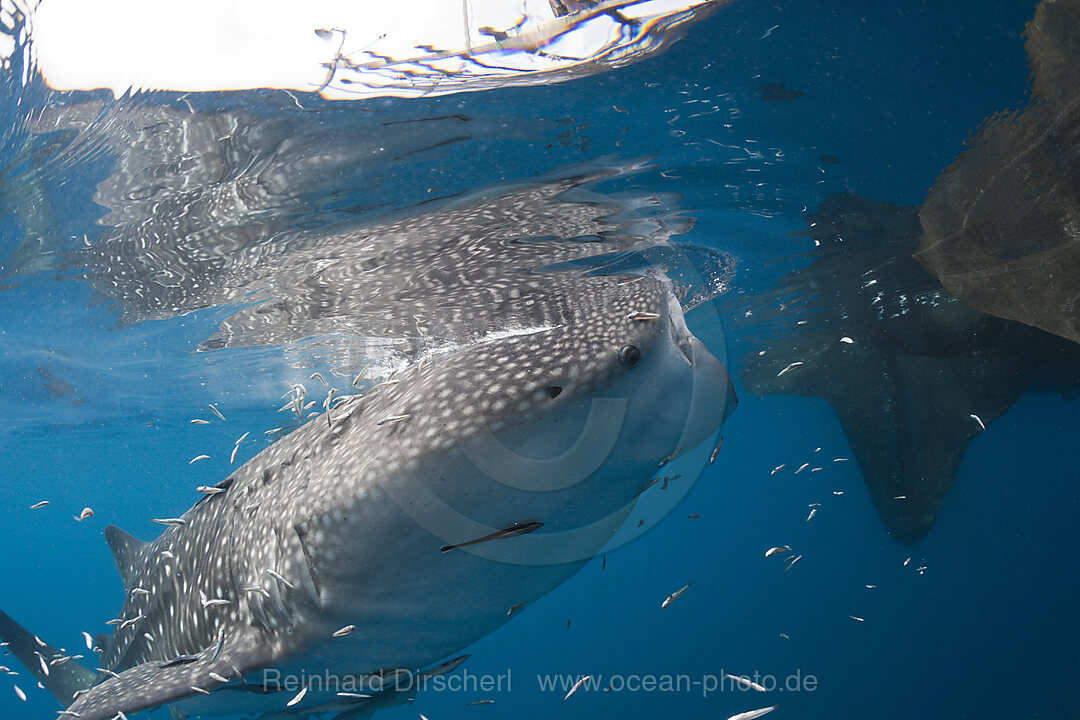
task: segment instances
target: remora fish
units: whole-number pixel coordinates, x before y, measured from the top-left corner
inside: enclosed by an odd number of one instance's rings
[[[708,440],[735,406],[732,386],[722,366],[688,330],[668,279],[646,276],[631,284],[609,275],[592,279],[587,292],[565,297],[566,322],[525,332],[493,334],[401,373],[399,383],[339,405],[333,423],[311,422],[273,444],[217,486],[226,491],[206,496],[150,544],[111,526],[105,532],[126,588],[145,588],[150,594],[128,593],[119,617],[142,619],[116,628],[104,642],[100,674],[71,660],[46,675],[35,672],[35,637],[0,612],[0,637],[67,709],[83,720],[104,720],[165,704],[198,715],[281,711],[296,693],[265,685],[263,669],[371,677],[438,662],[507,621],[506,607],[535,600],[577,572],[626,520],[640,488],[661,461]],[[365,700],[312,689],[292,712],[352,715]],[[439,548],[464,538],[481,538],[521,523],[542,523],[542,529],[443,552]],[[378,426],[378,419],[403,413],[409,422]],[[356,625],[355,633],[332,639],[343,625]],[[632,321],[634,313],[656,313],[656,320]],[[230,600],[228,605],[202,603],[201,596]]]

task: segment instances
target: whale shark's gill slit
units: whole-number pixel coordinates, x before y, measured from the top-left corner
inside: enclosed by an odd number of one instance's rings
[[[461,548],[494,540],[507,538],[527,534],[535,531],[542,527],[544,523],[535,521],[517,523],[507,528],[501,529],[477,539],[456,544],[441,547],[440,552],[444,553],[454,549]]]
[[[294,529],[307,569],[307,573],[314,591],[314,598],[317,604],[321,604],[322,593],[321,592],[321,581],[317,572],[315,564],[309,548],[305,540],[308,535],[308,529],[302,524],[296,524]]]

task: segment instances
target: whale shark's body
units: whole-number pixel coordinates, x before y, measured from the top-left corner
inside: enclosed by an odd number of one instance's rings
[[[81,268],[97,292],[116,301],[122,322],[167,318],[209,307],[235,310],[200,349],[269,345],[286,348],[306,338],[332,338],[342,346],[342,366],[382,360],[372,347],[392,345],[397,374],[283,437],[239,469],[154,541],[146,544],[110,526],[106,534],[128,593],[111,637],[99,640],[101,673],[64,659],[46,676],[39,661],[60,655],[0,612],[0,637],[71,713],[93,720],[162,705],[199,715],[245,712],[365,714],[380,700],[345,695],[362,678],[394,678],[397,669],[445,672],[456,664],[444,659],[504,623],[513,612],[568,579],[614,534],[661,463],[707,439],[735,405],[724,369],[686,329],[674,262],[664,271],[643,269],[639,251],[658,249],[687,222],[662,213],[662,197],[609,198],[586,191],[583,184],[637,168],[596,168],[539,182],[460,197],[450,206],[361,227],[298,230],[292,226],[312,179],[297,170],[330,161],[346,167],[357,149],[325,147],[337,134],[319,133],[320,153],[301,152],[259,124],[249,127],[230,116],[138,108],[101,127],[118,159],[115,171],[96,191],[113,229],[62,258],[60,267]],[[288,705],[295,693],[271,681],[299,674],[335,678]],[[97,114],[91,105],[57,111],[78,131]],[[453,134],[466,119],[432,119]],[[639,203],[650,208],[647,218],[633,211]]]
[[[266,711],[355,713],[365,700],[314,688],[295,706],[285,707],[292,694],[266,685],[262,670],[355,677],[382,677],[395,668],[417,669],[438,662],[507,621],[512,609],[541,596],[573,575],[615,532],[660,464],[708,439],[735,405],[730,383],[720,363],[689,333],[670,282],[661,275],[609,275],[583,278],[559,323],[499,333],[428,358],[294,431],[245,464],[151,543],[144,543],[111,526],[106,533],[128,593],[100,662],[107,673],[93,673],[71,660],[44,677],[32,653],[56,652],[31,645],[28,634],[0,613],[0,633],[24,663],[82,720],[100,720],[168,703],[195,714]]]

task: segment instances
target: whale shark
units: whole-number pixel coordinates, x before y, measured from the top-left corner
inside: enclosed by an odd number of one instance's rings
[[[101,720],[167,704],[180,713],[207,715],[250,712],[354,716],[369,699],[308,686],[301,699],[266,680],[271,668],[274,678],[328,673],[336,677],[383,679],[439,663],[507,621],[513,608],[535,600],[576,573],[619,528],[660,465],[710,439],[735,406],[734,390],[723,366],[688,329],[673,282],[660,271],[588,275],[574,294],[558,288],[562,314],[530,327],[513,327],[424,357],[357,395],[326,399],[325,412],[274,443],[213,488],[181,517],[162,519],[163,534],[146,543],[111,525],[105,533],[127,594],[110,637],[98,637],[100,671],[70,659],[45,668],[63,654],[5,616],[0,616],[0,637],[74,718]]]
[[[776,289],[753,298],[753,313],[747,323],[774,324],[777,330],[763,333],[761,348],[742,357],[740,375],[748,391],[760,394],[796,394],[824,399],[832,406],[862,475],[871,500],[891,538],[904,546],[920,542],[931,530],[957,474],[969,443],[1029,391],[1052,391],[1071,398],[1080,386],[1075,370],[1080,357],[1075,344],[1035,328],[981,313],[954,299],[935,278],[921,269],[910,254],[920,234],[918,208],[898,206],[847,194],[833,194],[805,218],[809,228],[799,234],[812,238],[816,245],[805,257],[810,263],[788,273]]]

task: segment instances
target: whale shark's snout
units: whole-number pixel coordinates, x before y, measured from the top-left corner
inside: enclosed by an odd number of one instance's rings
[[[669,326],[671,341],[690,365],[691,377],[691,388],[689,406],[685,422],[683,436],[678,445],[678,453],[697,447],[722,425],[737,407],[738,401],[732,382],[722,362],[716,358],[702,342],[692,334],[687,326],[681,305],[674,293],[669,290],[667,304]]]
[[[695,361],[693,366],[694,373],[695,402],[692,414],[688,419],[688,426],[696,425],[709,426],[714,430],[730,417],[737,406],[738,400],[733,385],[724,365],[695,337],[691,336],[689,342]]]

